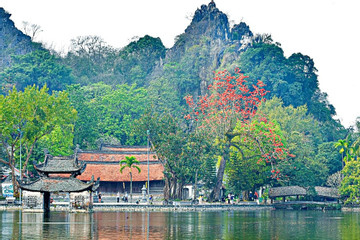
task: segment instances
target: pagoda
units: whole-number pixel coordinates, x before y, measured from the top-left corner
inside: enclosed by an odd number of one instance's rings
[[[69,193],[70,201],[69,210],[82,211],[88,211],[92,209],[93,201],[92,192],[96,191],[99,186],[99,179],[95,182],[93,177],[87,183],[75,178],[85,171],[86,165],[83,161],[78,161],[77,154],[65,157],[61,156],[56,157],[49,154],[45,154],[45,162],[38,164],[34,163],[34,167],[40,176],[32,182],[19,182],[20,187],[23,191],[23,211],[50,211],[50,193]]]

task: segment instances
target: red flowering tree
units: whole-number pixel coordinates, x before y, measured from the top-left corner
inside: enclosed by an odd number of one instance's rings
[[[280,178],[280,173],[276,168],[276,163],[286,158],[288,154],[284,146],[283,140],[276,130],[274,124],[268,121],[265,116],[257,112],[259,106],[265,99],[267,92],[264,88],[264,84],[260,81],[252,85],[246,81],[247,76],[245,76],[237,69],[234,76],[227,71],[218,72],[215,76],[213,84],[209,86],[210,95],[200,96],[196,103],[190,95],[185,98],[187,103],[191,110],[189,114],[185,116],[185,119],[192,120],[197,123],[197,130],[215,140],[215,145],[218,148],[221,158],[217,174],[217,181],[211,195],[213,199],[219,200],[226,164],[229,161],[231,152],[233,148],[237,149],[244,157],[257,157],[258,162],[264,162],[271,166],[272,178]],[[244,148],[256,148],[252,156],[244,156]]]

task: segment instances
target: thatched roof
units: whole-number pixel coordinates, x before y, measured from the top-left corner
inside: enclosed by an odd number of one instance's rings
[[[306,189],[302,187],[298,186],[288,186],[284,187],[280,187],[270,188],[269,193],[269,197],[271,198],[280,197],[293,196],[302,195],[306,195],[307,193]]]
[[[294,196],[298,196],[303,195],[301,196],[310,195],[308,192],[309,190],[303,187],[297,186],[288,186],[284,187],[280,187],[270,188],[269,193],[269,197],[272,198],[279,197]],[[315,190],[318,196],[323,197],[336,198],[336,199],[340,197],[337,189],[335,188],[321,187],[315,187]]]
[[[337,188],[323,187],[315,187],[315,190],[318,195],[319,196],[324,197],[335,198],[339,198],[340,196]]]

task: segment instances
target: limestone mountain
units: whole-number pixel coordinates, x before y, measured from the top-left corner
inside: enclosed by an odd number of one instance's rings
[[[39,48],[39,44],[33,43],[30,37],[26,35],[16,28],[13,21],[10,18],[11,14],[5,11],[5,9],[0,7],[0,21],[1,19],[0,26],[0,71],[6,67],[10,66],[11,59],[11,55],[19,55],[27,53]]]
[[[79,37],[72,40],[72,47],[67,56],[59,59],[52,59],[53,64],[44,69],[43,73],[50,72],[55,74],[51,77],[40,74],[41,78],[34,79],[29,77],[34,72],[16,72],[20,69],[29,71],[32,59],[36,58],[38,63],[44,62],[42,56],[49,58],[48,54],[34,54],[28,58],[18,58],[16,64],[11,70],[2,71],[11,64],[11,54],[26,54],[35,49],[38,45],[31,42],[31,39],[16,28],[10,18],[10,14],[3,9],[0,10],[1,25],[0,52],[1,61],[0,65],[2,85],[7,76],[18,76],[22,87],[29,83],[42,84],[46,83],[56,90],[65,89],[67,84],[77,83],[83,86],[102,82],[114,89],[116,85],[122,84],[133,85],[146,88],[148,101],[156,112],[168,111],[180,116],[185,105],[184,96],[191,94],[196,100],[199,95],[205,95],[214,76],[214,72],[226,69],[231,71],[239,67],[243,73],[248,76],[248,84],[252,84],[260,80],[264,82],[269,93],[267,97],[271,98],[275,96],[281,98],[285,106],[299,106],[306,105],[309,113],[313,114],[315,118],[323,124],[329,141],[335,139],[338,132],[343,130],[341,124],[332,118],[336,114],[335,109],[327,100],[327,95],[320,90],[314,61],[308,56],[298,53],[286,57],[279,43],[273,42],[270,34],[254,34],[244,21],[230,27],[228,16],[216,7],[213,0],[209,4],[200,6],[195,12],[189,25],[184,31],[176,37],[174,46],[168,49],[165,48],[160,38],[155,38],[147,35],[137,39],[121,49],[116,49],[106,44],[100,37],[94,36]],[[38,69],[41,64],[30,69]],[[26,66],[22,61],[28,61]]]

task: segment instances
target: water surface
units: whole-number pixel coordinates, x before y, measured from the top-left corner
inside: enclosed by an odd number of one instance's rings
[[[360,235],[360,213],[345,213],[338,211],[323,212],[319,211],[277,211],[264,210],[262,211],[230,211],[208,212],[105,212],[81,213],[51,212],[48,216],[41,213],[24,213],[17,211],[6,211],[0,212],[0,219],[1,239],[52,239],[56,240],[65,239],[358,239]]]

